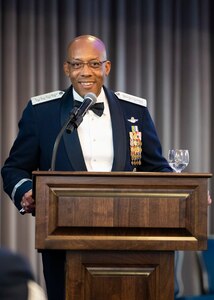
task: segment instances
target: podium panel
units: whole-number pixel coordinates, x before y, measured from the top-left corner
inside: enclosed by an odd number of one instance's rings
[[[173,261],[174,257],[173,252],[161,252],[121,251],[98,251],[94,252],[88,251],[81,252],[73,251],[68,251],[67,258],[68,270],[76,270],[67,274],[67,282],[66,299],[103,300],[112,300],[116,299],[131,300],[159,300],[174,299],[174,295],[173,282],[174,278],[173,269]]]
[[[173,299],[174,295],[173,289],[174,271],[173,261],[175,250],[205,250],[207,243],[207,200],[208,180],[212,174],[169,173],[100,172],[34,172],[34,189],[36,204],[36,249],[61,249],[67,252],[66,283],[67,299],[90,300],[113,300],[117,299],[130,300],[140,299],[151,300]]]

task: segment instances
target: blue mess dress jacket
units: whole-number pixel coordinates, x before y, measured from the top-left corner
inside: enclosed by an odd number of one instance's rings
[[[55,95],[52,100],[47,97],[47,99],[36,104],[29,101],[24,111],[19,124],[19,130],[18,135],[14,143],[2,169],[3,182],[5,191],[13,200],[17,208],[21,209],[21,199],[25,192],[32,188],[32,171],[37,170],[49,170],[51,166],[53,148],[56,138],[62,127],[68,118],[73,106],[73,87],[71,86],[64,92],[59,93],[58,97],[53,93],[49,93]],[[161,145],[152,120],[147,107],[121,99],[112,91],[104,87],[104,91],[108,100],[111,117],[113,137],[113,142],[114,156],[113,160],[112,171],[134,171],[132,170],[147,172],[170,172],[172,171],[166,160],[162,155]],[[77,131],[72,132],[74,133],[69,134],[65,132],[60,142],[56,158],[55,170],[66,171],[87,171]],[[131,132],[133,132],[133,128],[137,128],[137,132],[141,134],[141,145],[140,162],[136,165],[132,165],[133,155]]]

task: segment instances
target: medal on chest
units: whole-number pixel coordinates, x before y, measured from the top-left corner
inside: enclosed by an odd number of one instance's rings
[[[142,151],[142,133],[138,130],[138,126],[133,126],[135,125],[131,126],[131,131],[129,132],[130,142],[130,146],[131,164],[134,165],[141,165]]]

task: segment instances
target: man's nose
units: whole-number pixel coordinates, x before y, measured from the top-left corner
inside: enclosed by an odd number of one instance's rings
[[[82,68],[81,71],[82,74],[85,75],[91,75],[92,72],[90,66],[86,63],[85,63]]]

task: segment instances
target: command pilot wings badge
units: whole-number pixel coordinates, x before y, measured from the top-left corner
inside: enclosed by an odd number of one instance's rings
[[[129,122],[133,124],[139,121],[138,120],[138,119],[133,118],[135,117],[130,117],[132,118],[128,119]]]

